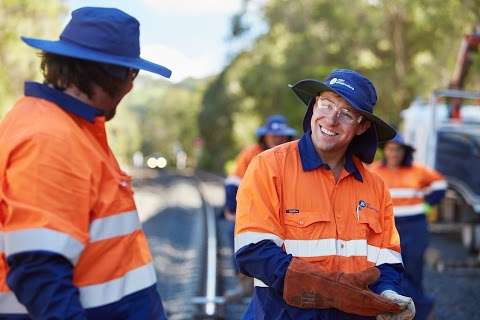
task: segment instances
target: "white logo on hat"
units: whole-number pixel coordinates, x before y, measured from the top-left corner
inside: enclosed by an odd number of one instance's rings
[[[346,83],[344,79],[334,78],[332,78],[329,83],[330,85],[339,84],[337,85],[342,85],[346,87],[347,87],[353,91],[355,90],[354,87],[353,87],[347,83]]]

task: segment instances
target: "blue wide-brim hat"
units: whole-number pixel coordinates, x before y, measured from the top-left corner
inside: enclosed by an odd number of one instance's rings
[[[24,37],[20,38],[28,45],[49,53],[81,59],[110,64],[136,69],[140,69],[155,73],[167,78],[171,76],[171,70],[161,65],[146,60],[140,57],[139,28],[139,23],[135,18],[116,8],[84,7],[73,11],[71,19],[64,29],[58,40],[46,40]]]
[[[337,94],[346,100],[350,106],[356,110],[373,124],[363,134],[354,137],[350,145],[349,150],[358,157],[363,162],[368,163],[372,162],[379,142],[387,141],[391,139],[395,136],[396,132],[391,126],[373,114],[373,109],[377,101],[377,96],[375,88],[370,80],[361,74],[355,71],[347,69],[336,69],[327,76],[323,82],[318,80],[312,79],[301,80],[293,85],[289,85],[298,98],[308,107],[304,117],[303,126],[304,132],[310,131],[310,122],[312,115],[316,97],[324,91],[331,91]]]
[[[256,137],[260,138],[268,134],[278,136],[285,136],[294,137],[296,134],[296,130],[288,126],[288,123],[286,117],[282,115],[277,114],[268,117],[265,124],[256,130]]]

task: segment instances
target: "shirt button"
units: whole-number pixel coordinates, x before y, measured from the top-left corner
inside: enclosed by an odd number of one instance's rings
[[[343,249],[345,245],[343,243],[339,246]]]
[[[128,187],[128,182],[126,181],[121,181],[120,184],[120,186],[124,188]]]
[[[305,221],[301,220],[297,222],[301,225],[305,224],[304,223],[304,222]]]

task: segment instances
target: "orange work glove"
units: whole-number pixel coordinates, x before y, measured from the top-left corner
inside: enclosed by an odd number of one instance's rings
[[[368,289],[368,285],[376,281],[379,277],[380,273],[378,269],[374,267],[368,269],[362,272],[355,273],[333,272],[323,272],[315,265],[301,260],[297,258],[293,258],[287,270],[284,282],[284,290],[283,297],[287,304],[301,308],[314,308],[319,309],[334,308],[342,311],[348,313],[365,316],[374,316],[386,313],[397,313],[401,311],[400,306],[393,302],[381,296],[374,293]]]

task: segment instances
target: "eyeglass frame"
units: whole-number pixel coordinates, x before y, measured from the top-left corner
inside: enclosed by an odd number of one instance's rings
[[[357,116],[358,115],[352,114],[356,111],[355,110],[351,110],[344,107],[340,107],[337,103],[335,103],[329,99],[317,95],[315,104],[313,108],[317,110],[322,115],[326,116],[330,116],[334,114],[337,121],[343,124],[350,125],[354,124],[355,123],[360,124],[364,117],[361,114]],[[320,105],[322,100],[326,100],[327,101],[333,105],[335,110],[331,110],[335,112],[333,113],[330,111],[327,113],[321,109],[320,110]],[[352,119],[350,123],[350,121],[342,121],[340,117],[342,113],[343,109],[345,111],[344,116],[346,113],[352,115]]]

